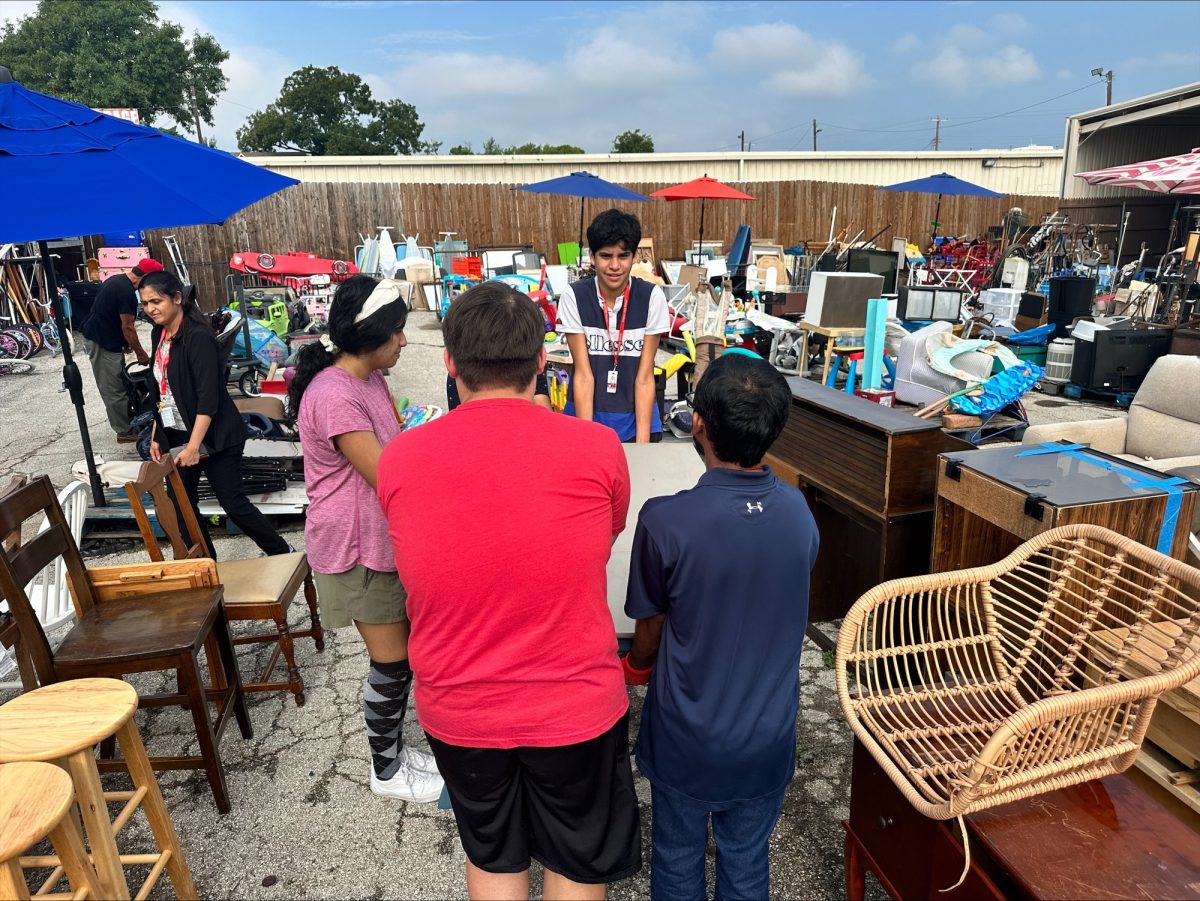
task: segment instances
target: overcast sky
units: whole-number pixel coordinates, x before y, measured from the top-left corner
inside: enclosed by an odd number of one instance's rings
[[[741,130],[754,150],[811,150],[811,119],[817,118],[821,150],[929,150],[939,115],[943,149],[990,149],[1037,144],[1062,145],[1065,115],[1104,106],[1104,81],[1089,74],[1095,66],[1113,70],[1115,102],[1200,80],[1200,2],[862,2],[612,3],[385,0],[310,0],[306,3],[168,0],[159,4],[161,17],[212,34],[232,55],[226,66],[230,86],[217,105],[215,133],[222,148],[235,149],[234,133],[247,115],[276,99],[285,75],[305,65],[335,66],[362,76],[380,99],[400,98],[416,106],[428,140],[479,145],[491,135],[502,143],[574,143],[591,152],[607,152],[616,133],[636,127],[651,135],[659,151],[737,150]],[[19,16],[35,8],[33,0],[0,0],[0,18]]]

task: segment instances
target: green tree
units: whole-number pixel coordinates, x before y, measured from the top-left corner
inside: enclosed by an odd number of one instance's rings
[[[153,0],[93,0],[84,4],[67,0],[42,0],[33,14],[21,20],[6,22],[0,30],[0,58],[27,87],[90,106],[102,108],[136,108],[145,122],[164,115],[202,138],[200,123],[213,124],[213,105],[228,84],[220,66],[229,57],[212,36],[197,34],[185,41],[180,25],[160,20]]]
[[[625,131],[614,138],[612,146],[612,153],[647,153],[654,152],[654,143],[651,136],[643,133],[638,129]]]
[[[448,152],[450,155],[474,155],[474,152],[470,143],[469,143],[452,146]]]
[[[583,148],[568,144],[554,145],[529,142],[519,145],[502,146],[496,139],[489,137],[485,142],[480,152],[487,155],[544,155],[567,154],[581,154],[585,152]],[[471,152],[467,144],[467,152]]]
[[[314,155],[374,155],[436,153],[441,143],[420,140],[424,127],[419,119],[415,107],[400,100],[378,101],[373,98],[370,89],[357,74],[343,72],[335,66],[323,68],[308,66],[294,72],[285,79],[279,98],[264,109],[253,113],[237,132],[238,147],[243,151],[299,150]]]

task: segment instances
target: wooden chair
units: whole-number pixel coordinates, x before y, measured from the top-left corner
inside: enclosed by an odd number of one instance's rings
[[[175,669],[180,693],[141,696],[141,706],[185,705],[191,711],[200,747],[199,756],[152,758],[155,769],[204,768],[220,813],[230,809],[218,744],[232,709],[245,739],[252,736],[216,570],[210,559],[86,569],[48,478],[43,475],[26,486],[0,499],[0,535],[9,533],[37,514],[45,514],[51,525],[26,544],[11,551],[0,548],[0,592],[8,602],[38,683],[43,686],[70,679]],[[77,611],[77,621],[58,647],[52,648],[24,589],[32,575],[62,556]],[[208,641],[207,664],[220,688],[204,689],[198,657]],[[100,760],[103,771],[126,769],[123,760]],[[208,702],[216,703],[216,719],[209,718]]]
[[[947,819],[1122,772],[1135,762],[1159,696],[1200,676],[1200,571],[1101,527],[1081,524],[1051,529],[1031,539],[994,565],[894,580],[875,587],[856,602],[843,621],[838,638],[836,678],[842,708],[856,736],[909,801],[925,817]]]
[[[234,644],[276,643],[258,680],[243,684],[246,692],[292,691],[298,707],[305,704],[304,684],[295,660],[294,639],[312,637],[318,652],[323,651],[325,644],[310,567],[304,553],[297,552],[260,558],[216,562],[218,577],[223,585],[226,615],[231,621],[268,620],[274,623],[275,631],[235,637]],[[125,489],[151,559],[161,562],[163,554],[142,499],[147,493],[151,496],[158,523],[170,542],[175,560],[199,558],[207,556],[193,506],[189,503],[173,458],[166,454],[160,464],[149,460],[141,466],[138,481],[125,483]],[[301,585],[310,611],[311,628],[293,633],[288,624],[288,610]],[[270,681],[281,652],[285,660],[287,680]],[[184,536],[179,517],[181,512],[188,540]],[[178,505],[172,502],[172,496],[182,500]]]

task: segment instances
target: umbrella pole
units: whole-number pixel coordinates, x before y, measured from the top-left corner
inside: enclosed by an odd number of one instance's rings
[[[935,209],[935,213],[933,227],[932,238],[935,239],[938,235],[939,228],[940,206],[942,195],[938,193]]]
[[[577,266],[582,262],[582,254],[584,231],[584,220],[585,198],[581,196],[580,201],[579,239],[578,243],[579,247],[579,255],[577,258]]]
[[[701,197],[701,211],[699,229],[699,253],[704,254],[704,249],[703,245],[704,229],[705,198]]]
[[[64,361],[63,376],[71,401],[75,408],[82,441],[94,506],[99,507],[106,506],[101,482],[97,471],[84,408],[85,403],[79,366],[74,361],[71,348],[70,331],[58,292],[56,277],[46,241],[39,241],[38,245],[44,271],[46,291],[49,295],[52,311],[59,334]]]

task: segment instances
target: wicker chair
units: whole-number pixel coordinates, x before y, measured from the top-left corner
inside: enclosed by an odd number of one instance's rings
[[[931,818],[947,819],[1126,770],[1136,759],[1158,696],[1200,676],[1200,572],[1102,527],[1078,524],[1050,530],[1028,541],[996,565],[897,580],[879,585],[857,601],[843,621],[837,646],[837,683],[842,708],[857,737],[918,811]]]

